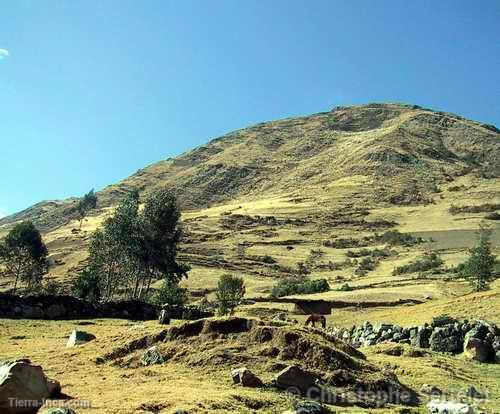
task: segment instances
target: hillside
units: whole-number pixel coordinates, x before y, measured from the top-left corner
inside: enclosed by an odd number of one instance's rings
[[[143,323],[112,319],[73,321],[1,320],[0,354],[32,359],[63,384],[63,390],[74,398],[92,401],[93,410],[105,413],[168,413],[183,409],[195,413],[276,413],[292,407],[299,399],[270,387],[275,375],[291,362],[302,364],[324,378],[347,378],[338,390],[351,393],[352,380],[370,388],[388,384],[410,390],[422,400],[418,408],[391,404],[375,409],[362,399],[340,409],[347,413],[425,413],[426,394],[418,391],[435,385],[451,396],[460,395],[472,384],[492,398],[473,402],[485,413],[499,412],[499,365],[466,360],[462,355],[451,355],[382,343],[362,348],[363,355],[320,330],[302,326],[306,316],[296,314],[289,301],[300,299],[320,299],[333,305],[332,315],[327,315],[327,328],[360,325],[365,321],[413,327],[430,321],[443,313],[462,319],[481,319],[500,324],[500,279],[493,282],[489,291],[475,293],[465,280],[454,278],[450,268],[464,260],[481,221],[491,225],[493,252],[500,255],[500,222],[494,212],[500,212],[500,132],[494,127],[449,114],[402,104],[374,104],[340,108],[310,116],[265,123],[230,133],[175,158],[161,161],[98,193],[98,208],[84,221],[81,230],[72,210],[77,199],[42,202],[0,221],[0,238],[17,222],[31,219],[40,229],[49,250],[51,264],[48,277],[67,285],[72,275],[85,264],[87,241],[128,190],[139,189],[142,198],[158,187],[168,186],[177,193],[182,212],[183,237],[178,258],[192,267],[188,279],[181,282],[189,290],[191,303],[213,298],[219,276],[230,272],[245,277],[247,302],[237,308],[237,323],[231,318],[186,322],[172,319],[172,327],[159,326],[156,320]],[[322,293],[284,297],[282,302],[267,300],[272,288],[284,277],[297,274],[298,269],[307,269],[309,279],[327,279],[331,289]],[[230,371],[247,364],[267,385],[260,390],[232,385]],[[97,339],[77,349],[63,347],[68,335],[74,329],[88,329]],[[139,362],[143,351],[154,343],[167,358],[163,364],[143,367]],[[429,252],[436,253],[444,263],[425,271],[401,269],[430,258]],[[344,361],[339,370],[331,371],[333,361]],[[9,290],[9,281],[1,280],[0,290]],[[292,323],[275,321],[279,314]]]
[[[180,257],[194,268],[186,285],[192,288],[213,287],[218,274],[229,271],[245,274],[252,294],[266,293],[275,279],[292,272],[299,262],[309,263],[313,277],[326,277],[334,285],[345,279],[362,286],[377,283],[388,296],[387,285],[405,297],[444,294],[434,281],[427,281],[423,290],[416,291],[389,275],[394,267],[407,262],[429,248],[440,250],[447,264],[457,263],[473,240],[479,221],[498,207],[500,202],[500,133],[495,127],[464,119],[455,115],[403,104],[370,104],[361,106],[338,107],[329,112],[260,124],[230,133],[175,158],[158,162],[139,171],[121,182],[107,187],[98,193],[99,207],[78,232],[71,208],[76,199],[40,203],[22,212],[0,220],[0,232],[4,233],[17,221],[30,219],[41,229],[52,258],[51,276],[64,280],[86,256],[85,247],[89,236],[128,190],[135,188],[144,196],[156,188],[167,186],[176,192],[183,212],[184,236]],[[383,248],[384,242],[374,236],[392,229],[413,233],[432,241],[412,246],[394,246],[394,256],[381,259],[361,278],[355,273],[360,264],[346,262],[348,249]],[[335,247],[338,239],[345,239],[344,246]],[[500,234],[495,230],[494,239],[498,246]],[[498,221],[489,220],[492,226],[498,229]]]

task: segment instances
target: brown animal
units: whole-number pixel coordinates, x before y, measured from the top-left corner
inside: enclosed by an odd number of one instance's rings
[[[312,315],[309,315],[305,322],[305,326],[308,326],[310,323],[314,328],[316,322],[320,322],[322,327],[325,328],[326,328],[326,319],[324,315],[314,314],[310,314]]]

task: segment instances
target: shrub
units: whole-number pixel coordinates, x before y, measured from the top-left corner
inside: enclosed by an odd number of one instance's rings
[[[500,220],[500,213],[497,212],[493,212],[485,216],[485,219],[492,220]]]
[[[355,289],[348,284],[349,283],[345,283],[343,284],[336,290],[341,291],[351,291]]]
[[[54,296],[59,295],[63,293],[62,285],[58,282],[54,280],[48,280],[42,287],[42,293],[46,295],[49,295]]]
[[[236,307],[241,301],[245,293],[245,288],[243,279],[241,277],[225,274],[220,277],[216,293],[217,302],[219,315],[233,314]]]
[[[88,300],[92,302],[98,302],[101,298],[101,293],[99,283],[99,275],[88,268],[86,268],[78,274],[73,279],[71,283],[71,290],[74,295],[79,298]]]
[[[159,290],[153,295],[152,300],[153,303],[159,305],[169,304],[170,305],[182,305],[186,304],[188,300],[187,289],[179,287],[176,283],[168,280],[164,280]]]
[[[258,258],[262,261],[261,262],[268,264],[272,264],[276,263],[276,261],[272,256],[268,255],[265,255]]]
[[[411,273],[422,272],[438,268],[443,265],[443,261],[440,256],[433,252],[425,255],[423,257],[410,263],[406,265],[400,266],[395,268],[391,274],[396,275]]]
[[[359,264],[357,268],[354,273],[359,276],[363,276],[367,274],[368,272],[373,270],[377,267],[378,263],[378,259],[374,259],[371,257],[364,257]]]
[[[330,290],[330,287],[326,279],[307,280],[299,277],[289,277],[279,281],[272,289],[270,296],[274,298],[298,294],[307,294],[325,292]]]
[[[397,245],[410,246],[424,241],[421,237],[414,237],[413,235],[406,233],[402,233],[397,230],[391,230],[376,236],[377,241],[391,245]]]
[[[500,210],[500,204],[496,203],[496,204],[485,203],[480,205],[470,206],[457,206],[453,205],[449,208],[449,212],[454,215],[462,213],[474,213],[491,212],[495,212],[496,210]]]

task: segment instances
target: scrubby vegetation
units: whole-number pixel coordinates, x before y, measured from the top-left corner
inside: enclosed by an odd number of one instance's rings
[[[500,210],[500,204],[496,203],[485,203],[485,204],[470,206],[460,206],[452,205],[449,209],[450,213],[454,215],[464,213],[472,213],[495,212],[496,210]]]
[[[310,280],[299,277],[288,277],[279,281],[272,289],[270,296],[273,298],[277,298],[285,296],[300,294],[308,294],[325,292],[330,290],[330,287],[326,279],[320,279]]]
[[[327,240],[322,243],[326,247],[341,249],[361,247],[365,247],[369,245],[373,241],[373,237],[366,237],[362,238],[340,238],[332,240]]]
[[[402,233],[397,230],[391,230],[378,235],[375,237],[378,242],[385,243],[395,246],[396,245],[411,246],[425,241],[419,237],[415,237],[408,233]]]
[[[438,254],[434,252],[426,254],[422,257],[406,265],[400,266],[395,268],[392,273],[394,275],[398,275],[412,273],[423,272],[438,268],[442,266],[444,262]]]
[[[153,303],[161,306],[165,304],[174,305],[183,305],[187,303],[188,299],[187,289],[179,287],[178,284],[168,280],[164,280],[161,286],[153,296],[152,301]]]
[[[367,256],[382,258],[385,258],[393,256],[397,254],[398,253],[389,249],[385,248],[386,249],[363,249],[355,251],[350,250],[346,252],[346,256],[353,258],[357,258]]]
[[[378,259],[375,259],[371,257],[364,257],[359,263],[357,268],[355,269],[354,273],[359,276],[364,276],[370,271],[375,270],[378,264]]]

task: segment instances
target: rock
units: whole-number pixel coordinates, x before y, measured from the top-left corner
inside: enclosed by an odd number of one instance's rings
[[[431,323],[431,327],[435,328],[438,327],[442,327],[448,325],[452,325],[458,321],[448,315],[440,315],[438,316],[433,318]]]
[[[434,414],[474,414],[474,410],[469,406],[467,404],[450,402],[432,401],[427,404],[427,406],[429,413]]]
[[[305,400],[307,401],[301,401],[295,404],[293,410],[290,410],[282,414],[327,414],[328,410],[322,405],[316,401]]]
[[[488,328],[486,326],[480,325],[471,329],[466,333],[464,337],[464,341],[467,341],[467,339],[472,338],[483,340],[485,339],[488,332]]]
[[[162,309],[160,312],[158,320],[159,324],[163,325],[166,324],[170,324],[170,319],[169,314],[166,309]]]
[[[42,414],[76,414],[75,411],[69,408],[50,408],[43,411]]]
[[[463,347],[463,340],[460,333],[454,330],[453,326],[448,326],[440,328],[436,328],[433,332],[429,340],[431,351],[442,352],[458,353],[462,351]]]
[[[500,350],[496,352],[495,355],[494,360],[496,363],[500,363]]]
[[[392,339],[394,342],[398,342],[402,340],[405,340],[405,336],[401,333],[396,332],[393,336]]]
[[[153,347],[148,348],[142,356],[141,359],[141,364],[145,366],[163,363],[165,360],[158,347],[157,346],[153,346]]]
[[[466,391],[466,396],[476,399],[485,399],[486,397],[483,393],[479,392],[474,386],[469,386]]]
[[[70,336],[67,343],[67,347],[70,347],[83,344],[92,340],[96,339],[95,335],[82,331],[74,330],[73,331]]]
[[[417,333],[412,337],[411,341],[411,345],[415,347],[422,348],[429,348],[430,345],[429,340],[432,334],[432,329],[424,326],[419,328]]]
[[[231,374],[234,384],[240,384],[246,387],[259,387],[263,386],[263,383],[260,378],[259,378],[248,369],[246,368],[240,368],[232,371]]]
[[[490,343],[473,337],[471,337],[466,340],[464,347],[464,354],[467,358],[481,362],[488,362],[494,359],[494,351]]]
[[[275,380],[276,386],[281,389],[296,390],[300,393],[306,393],[308,389],[314,385],[316,380],[315,376],[305,371],[300,367],[296,365],[292,365],[284,369],[276,375]]]
[[[443,394],[442,390],[435,386],[431,386],[427,384],[425,384],[421,387],[420,391],[424,394],[431,396],[439,396],[443,395]]]
[[[28,413],[36,412],[43,403],[44,399],[49,398],[57,394],[61,391],[61,386],[57,381],[51,380],[46,377],[41,367],[33,364],[28,360],[16,360],[12,361],[5,361],[0,364],[0,412],[5,412],[13,414]],[[35,402],[28,407],[26,405],[20,406],[16,406],[14,400]],[[12,407],[11,400],[14,404]]]

